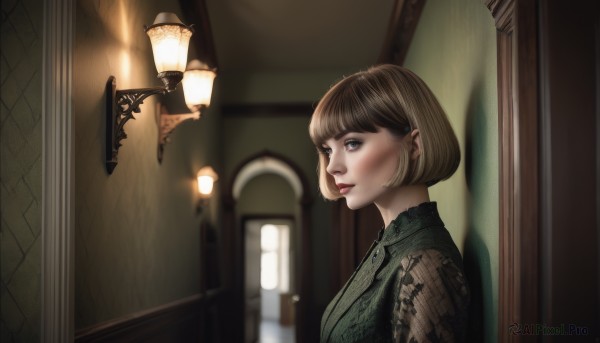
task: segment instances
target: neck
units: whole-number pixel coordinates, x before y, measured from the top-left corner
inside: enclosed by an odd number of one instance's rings
[[[375,204],[381,213],[385,226],[388,227],[392,220],[393,220],[401,213],[412,207],[414,207],[426,202],[430,201],[427,186],[423,184],[418,185],[400,186],[391,190],[385,198],[378,200]]]

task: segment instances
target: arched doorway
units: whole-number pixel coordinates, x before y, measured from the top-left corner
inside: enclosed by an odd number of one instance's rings
[[[297,211],[294,219],[298,234],[296,235],[298,256],[294,268],[294,288],[299,300],[295,306],[295,314],[296,342],[304,342],[303,334],[307,323],[306,316],[309,312],[311,295],[310,252],[310,226],[311,220],[310,209],[312,201],[307,180],[303,172],[294,162],[282,155],[267,150],[251,156],[239,164],[232,174],[224,193],[224,250],[224,259],[225,265],[233,266],[225,273],[224,283],[233,293],[230,300],[229,306],[233,311],[235,327],[245,328],[245,314],[244,295],[245,275],[244,250],[245,252],[244,228],[236,210],[237,204],[242,190],[246,184],[259,175],[268,174],[274,174],[284,179],[293,190]],[[233,333],[233,339],[238,342],[244,341],[244,330],[239,330],[243,332]]]

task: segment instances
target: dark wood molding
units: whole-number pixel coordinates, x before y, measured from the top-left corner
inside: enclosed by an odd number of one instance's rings
[[[199,330],[202,310],[219,299],[222,294],[222,290],[211,290],[204,294],[198,294],[157,307],[98,324],[75,332],[75,343],[92,342],[130,342],[135,341],[158,342],[169,334],[169,330],[179,327],[187,322],[187,330],[193,337],[200,336]],[[179,334],[186,335],[185,330]]]
[[[490,11],[495,21],[495,24],[498,31],[509,33],[513,31],[514,27],[514,22],[513,20],[515,11],[514,4],[514,0],[486,0],[486,5]]]
[[[389,21],[389,25],[381,52],[377,62],[380,63],[391,63],[399,65],[403,64],[409,47],[418,23],[421,14],[426,1],[424,0],[396,0],[394,4],[393,10]]]
[[[193,296],[147,310],[138,312],[119,318],[105,322],[80,330],[76,332],[75,342],[96,342],[109,340],[130,339],[137,339],[150,336],[154,334],[157,326],[161,326],[166,322],[177,320],[182,317],[186,317],[192,313],[197,312],[204,297],[199,294]]]
[[[510,0],[487,0],[486,4],[494,18],[497,30],[499,133],[500,182],[499,283],[498,340],[502,342],[519,342],[532,341],[533,337],[513,335],[507,330],[512,323],[539,323],[539,297],[540,293],[539,276],[540,269],[539,250],[539,134],[537,32],[537,12],[535,0],[520,1]]]
[[[195,27],[194,33],[191,38],[192,46],[196,54],[196,58],[207,64],[210,68],[214,68],[218,69],[218,62],[212,32],[209,16],[205,0],[179,0],[183,16],[184,16],[186,24],[193,24]]]
[[[221,106],[221,113],[227,117],[277,117],[300,116],[310,117],[314,110],[316,104],[310,103],[255,103],[253,104],[225,104]]]

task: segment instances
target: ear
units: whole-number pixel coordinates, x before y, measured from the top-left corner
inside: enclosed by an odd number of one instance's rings
[[[422,149],[422,143],[419,129],[415,129],[410,133],[411,147],[411,160],[415,160],[421,155]]]

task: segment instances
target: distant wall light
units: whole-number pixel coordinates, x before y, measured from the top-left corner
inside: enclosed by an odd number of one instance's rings
[[[198,179],[198,186],[200,194],[204,196],[210,196],[212,193],[213,186],[214,182],[213,178],[209,176],[199,176]]]
[[[208,201],[212,196],[214,184],[218,179],[218,175],[211,166],[207,166],[200,169],[197,174],[197,185],[198,189],[199,197],[197,208],[197,212],[201,212],[203,208],[208,205]]]
[[[154,22],[150,27],[146,27],[146,32],[151,40],[154,58],[158,73],[157,77],[162,80],[164,87],[117,90],[115,76],[110,76],[106,85],[106,109],[107,113],[106,134],[106,164],[107,172],[111,174],[116,166],[118,151],[121,145],[121,140],[127,138],[124,128],[125,123],[130,119],[134,118],[133,113],[140,113],[140,106],[147,97],[158,94],[163,94],[174,91],[183,77],[189,42],[192,32],[192,27],[184,25],[175,14],[162,12],[158,14]]]
[[[218,176],[212,167],[207,166],[202,168],[198,171],[197,176],[198,190],[200,194],[200,197],[205,198],[210,198],[212,194],[214,182],[218,181]]]

